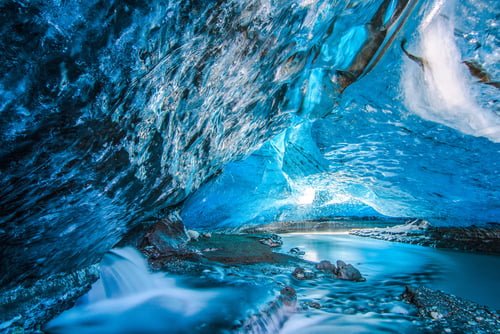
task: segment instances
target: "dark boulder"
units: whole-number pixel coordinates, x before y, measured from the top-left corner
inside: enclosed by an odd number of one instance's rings
[[[181,220],[174,220],[164,219],[154,224],[147,233],[146,233],[139,246],[140,250],[151,260],[178,254],[181,250],[185,248],[186,244],[189,240],[189,237],[186,232],[184,225]]]
[[[302,251],[300,248],[296,247],[295,247],[290,249],[289,253],[296,256],[301,256],[305,255],[305,251]]]
[[[300,267],[296,267],[292,274],[293,277],[299,280],[304,280],[313,279],[315,276],[313,272],[303,269],[305,268]]]
[[[317,302],[309,302],[307,305],[312,308],[319,309],[321,308],[321,304]]]
[[[280,292],[280,299],[285,305],[290,306],[294,306],[297,300],[297,295],[295,289],[289,286],[285,286]]]
[[[316,269],[327,273],[331,273],[335,274],[337,270],[334,264],[327,260],[321,260],[315,267]]]
[[[283,243],[281,237],[275,234],[272,234],[270,235],[260,239],[259,242],[272,248],[273,248],[281,247]]]
[[[336,274],[339,279],[354,281],[358,282],[365,281],[360,272],[360,271],[350,264],[346,264],[346,263],[338,259],[337,264],[337,269]]]

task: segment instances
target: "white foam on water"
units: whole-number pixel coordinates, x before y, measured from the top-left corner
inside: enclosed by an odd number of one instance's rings
[[[445,6],[433,7],[419,29],[420,38],[417,48],[412,47],[411,50],[425,61],[423,69],[411,60],[405,58],[401,80],[401,85],[406,106],[413,112],[423,118],[451,127],[463,133],[475,136],[485,137],[494,142],[500,142],[500,118],[492,111],[484,108],[478,104],[477,99],[473,92],[472,85],[476,84],[477,79],[473,78],[468,72],[456,43],[454,33],[454,20],[451,12],[452,4]]]
[[[162,274],[150,273],[146,262],[137,250],[129,247],[121,249],[114,249],[106,255],[101,263],[100,278],[92,287],[88,294],[81,298],[75,307],[63,313],[51,321],[45,329],[51,333],[134,333],[142,332],[153,333],[162,333],[180,330],[181,327],[189,327],[190,323],[194,323],[204,316],[212,300],[217,296],[217,292],[189,289],[177,286],[175,279],[169,278]]]

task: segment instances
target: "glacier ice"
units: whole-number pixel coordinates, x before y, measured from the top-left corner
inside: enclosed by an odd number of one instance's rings
[[[463,61],[469,59],[479,60],[492,78],[498,79],[498,49],[492,36],[499,36],[493,12],[485,11],[486,3],[480,1],[454,2],[430,1],[424,3],[418,11],[419,19],[409,23],[399,40],[408,39],[411,52],[426,62],[424,67],[405,56],[400,46],[401,42],[393,43],[378,67],[346,89],[331,112],[324,117],[295,125],[273,139],[249,157],[226,166],[219,177],[208,182],[186,202],[182,215],[188,225],[209,226],[216,222],[222,226],[232,226],[240,224],[259,224],[277,221],[330,218],[340,216],[424,217],[436,224],[467,225],[498,221],[500,212],[499,201],[499,139],[498,88],[483,83],[470,74]],[[358,40],[364,38],[363,25],[356,25],[336,40],[330,52],[327,42],[323,45],[321,54],[337,66],[343,67],[343,58],[335,55],[336,46],[350,45],[349,52],[359,49]],[[274,180],[269,180],[269,173],[261,174],[271,169]]]
[[[309,52],[325,34],[325,26],[346,6],[334,6],[325,2],[304,6],[286,1],[271,2],[267,1],[132,1],[12,1],[0,3],[2,33],[0,43],[2,52],[0,90],[1,181],[0,192],[2,208],[0,212],[2,268],[10,268],[0,279],[0,284],[9,284],[94,263],[129,230],[140,223],[157,218],[177,205],[206,179],[218,172],[224,164],[248,153],[288,126],[295,107],[284,98],[301,71],[301,63],[286,65],[301,57],[310,57]],[[275,81],[277,68],[281,66],[281,78]]]
[[[8,288],[57,273],[74,271],[98,262],[102,255],[135,228],[179,210],[190,226],[232,227],[250,223],[321,218],[335,216],[414,216],[451,224],[471,224],[498,220],[500,213],[499,199],[498,90],[495,85],[477,81],[461,61],[473,60],[494,80],[499,78],[497,8],[485,0],[456,1],[439,7],[439,0],[385,0],[353,1],[299,0],[199,1],[9,0],[0,2],[0,142],[0,249],[1,267],[0,286]],[[405,37],[408,49],[430,65],[423,69],[406,57],[399,44]],[[448,51],[436,55],[437,44]],[[450,73],[455,76],[453,82],[442,79]]]
[[[420,69],[408,60],[405,61],[401,83],[405,98],[405,103],[409,109],[424,118],[433,121],[444,124],[468,134],[485,137],[495,142],[500,142],[500,117],[492,110],[481,106],[476,102],[478,93],[472,89],[473,82],[478,79],[469,75],[455,40],[455,14],[453,8],[454,1],[439,2],[424,19],[419,27],[418,32],[420,42],[418,49],[425,62]]]

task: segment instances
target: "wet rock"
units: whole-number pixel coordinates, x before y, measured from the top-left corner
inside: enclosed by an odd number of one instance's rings
[[[270,333],[279,332],[283,323],[296,311],[296,306],[297,298],[295,290],[292,287],[286,286],[280,292],[279,296],[261,308],[257,314],[253,314],[243,321],[235,323],[234,332],[243,334],[252,333]]]
[[[172,272],[183,271],[183,268],[177,268],[179,264],[187,263],[183,260],[193,260],[200,257],[200,252],[192,249],[187,246],[189,237],[183,223],[179,220],[166,219],[154,224],[144,236],[138,247],[138,248],[147,258],[152,270],[171,270]]]
[[[358,269],[355,268],[355,267],[340,260],[338,260],[337,263],[337,269],[336,274],[339,279],[354,281],[358,282],[365,281]]]
[[[319,309],[321,308],[321,304],[320,304],[317,302],[310,302],[309,301],[308,306],[312,308]]]
[[[154,224],[146,234],[139,246],[139,249],[150,259],[157,259],[179,253],[179,250],[184,248],[189,239],[189,237],[181,220],[171,220],[165,219]]]
[[[270,236],[260,239],[259,242],[272,248],[282,247],[283,242],[281,238],[281,237],[275,234],[271,234]]]
[[[189,240],[192,241],[198,241],[198,240],[200,237],[200,233],[194,230],[188,230],[187,233],[188,237],[189,235]]]
[[[301,248],[295,247],[291,249],[290,249],[289,253],[296,256],[301,256],[305,255],[305,252],[301,250],[299,249]]]
[[[498,328],[500,328],[500,321],[498,313],[488,308],[455,296],[421,286],[419,287],[407,287],[401,298],[416,306],[419,314],[426,322],[431,331],[438,333],[442,332],[457,333],[498,333]],[[476,321],[479,317],[483,321]]]
[[[337,270],[334,264],[327,260],[321,260],[315,267],[316,269],[327,273],[331,273],[335,274]]]
[[[300,267],[296,267],[292,274],[293,277],[299,280],[304,280],[313,279],[315,276],[313,272],[303,269],[305,268]]]
[[[55,316],[72,307],[77,299],[88,291],[92,285],[99,277],[97,265],[93,265],[71,273],[59,273],[37,281],[33,285],[20,286],[0,292],[0,333],[41,333],[37,329]]]
[[[483,226],[453,227],[435,227],[425,220],[415,219],[401,225],[383,228],[376,228],[356,230],[350,232],[351,234],[363,237],[370,237],[376,239],[414,244],[439,248],[444,248],[467,251],[491,253],[494,254],[500,254],[500,224],[494,223],[490,223]]]
[[[285,286],[280,292],[281,299],[285,305],[290,306],[295,305],[295,304],[297,300],[297,295],[295,289],[289,286]]]

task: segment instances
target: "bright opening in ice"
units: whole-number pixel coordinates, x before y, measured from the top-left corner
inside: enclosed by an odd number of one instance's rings
[[[315,192],[314,188],[308,187],[306,187],[302,192],[298,198],[297,200],[297,204],[300,205],[306,205],[311,204],[314,202],[315,196]]]

